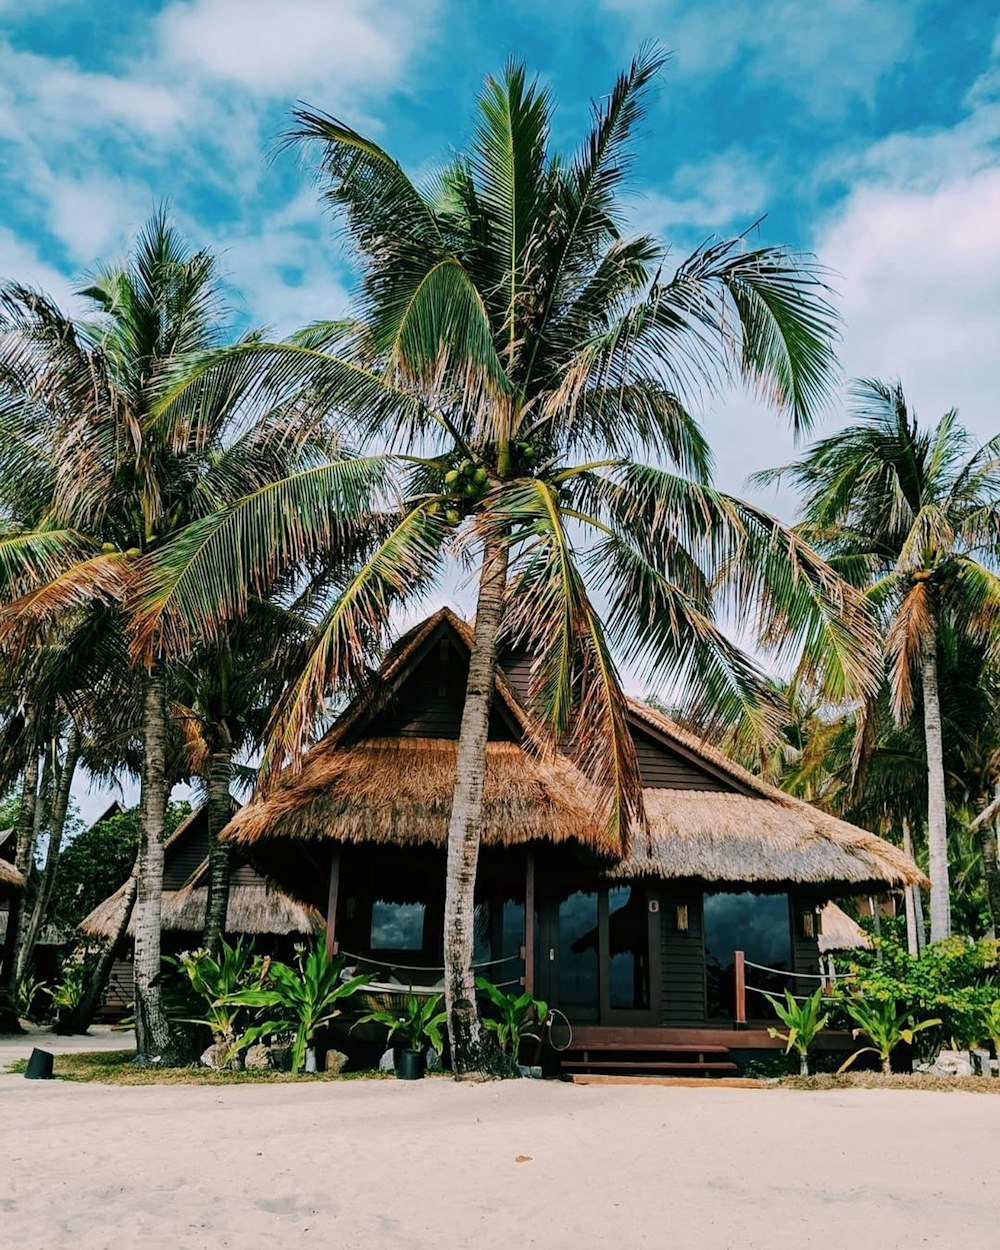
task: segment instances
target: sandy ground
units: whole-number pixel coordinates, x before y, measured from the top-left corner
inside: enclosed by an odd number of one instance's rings
[[[107,1025],[92,1025],[88,1033],[68,1036],[60,1036],[53,1033],[51,1028],[27,1025],[23,1034],[0,1036],[0,1072],[17,1060],[28,1058],[35,1047],[57,1054],[83,1053],[108,1050],[125,1050],[134,1048],[135,1043],[134,1034],[131,1030],[113,1030]]]
[[[1000,1246],[1000,1189],[995,1168],[1000,1135],[1000,1100],[989,1096],[856,1090],[831,1093],[640,1087],[586,1087],[528,1081],[472,1086],[441,1080],[228,1087],[110,1087],[0,1077],[0,1244],[7,1248],[131,1246],[145,1248],[259,1247],[402,1248],[634,1248],[780,1250],[815,1246],[984,1250]]]

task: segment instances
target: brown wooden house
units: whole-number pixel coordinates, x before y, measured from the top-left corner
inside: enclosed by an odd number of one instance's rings
[[[163,952],[168,955],[200,946],[205,921],[208,889],[208,835],[207,808],[203,805],[186,816],[165,844],[162,907]],[[227,914],[227,937],[232,940],[241,935],[259,938],[266,953],[288,955],[293,942],[310,937],[322,923],[321,914],[293,899],[267,881],[237,852],[231,875],[231,888]],[[129,1008],[133,995],[134,914],[121,949],[114,964],[102,1015],[109,1016],[121,1015]],[[119,929],[125,904],[127,882],[90,912],[78,925],[78,933],[87,940],[108,941]]]
[[[644,786],[650,831],[635,834],[629,859],[617,858],[589,786],[567,759],[533,751],[532,725],[519,697],[529,669],[514,657],[498,680],[488,742],[483,843],[477,892],[475,962],[496,984],[524,984],[558,1011],[549,1035],[567,1068],[646,1063],[664,1069],[730,1070],[734,1052],[773,1047],[763,1022],[772,1015],[759,991],[793,985],[788,973],[819,976],[821,907],[836,896],[880,892],[923,879],[913,863],[892,845],[776,790],[643,704],[631,702],[628,713]],[[271,793],[238,811],[226,833],[261,869],[306,903],[327,913],[328,940],[381,983],[432,987],[441,979],[444,854],[470,642],[469,627],[445,609],[417,626],[391,650],[370,687]]]

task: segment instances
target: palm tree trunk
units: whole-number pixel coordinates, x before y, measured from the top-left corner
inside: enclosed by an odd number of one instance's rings
[[[482,1032],[477,1011],[472,963],[474,943],[474,897],[481,833],[488,730],[497,666],[497,640],[501,625],[508,564],[508,548],[504,541],[489,537],[484,544],[474,635],[457,752],[457,773],[448,832],[444,932],[445,994],[452,1065],[456,1074],[478,1070],[484,1065]]]
[[[57,1032],[65,1034],[86,1033],[105,991],[116,956],[127,931],[136,900],[141,856],[137,856],[136,862],[128,880],[123,909],[116,932],[104,945],[81,1000],[71,1015],[65,1020],[57,1021]]]
[[[37,754],[33,748],[24,767],[16,831],[15,868],[27,879],[34,854],[36,831],[36,816],[39,799],[38,795],[39,763]],[[17,982],[18,954],[20,943],[24,905],[22,892],[16,890],[10,900],[3,954],[3,985],[13,995]]]
[[[997,815],[995,821],[985,821],[978,826],[978,832],[984,881],[992,924],[995,937],[1000,937],[1000,863],[998,863],[998,835],[1000,835],[1000,782],[994,789],[994,802],[997,806]]]
[[[230,844],[220,840],[219,834],[232,817],[230,790],[232,774],[232,749],[228,742],[222,748],[212,753],[209,763],[208,788],[209,870],[208,894],[203,944],[206,950],[214,957],[218,956],[225,933],[230,889],[231,851]]]
[[[951,931],[949,870],[947,836],[947,820],[941,714],[939,694],[936,647],[933,641],[926,647],[922,660],[922,673],[925,739],[928,777],[928,830],[931,930],[931,941],[936,942],[950,936]]]
[[[53,888],[68,811],[71,788],[81,750],[81,735],[79,729],[73,724],[67,736],[64,758],[53,801],[49,824],[49,838],[44,869],[38,887],[30,920],[21,943],[18,959],[18,977],[22,976],[29,965],[46,915]]]
[[[165,761],[166,745],[165,687],[162,667],[156,665],[146,681],[143,714],[143,753],[139,871],[136,905],[134,979],[137,1058],[140,1063],[170,1063],[170,1032],[162,1003],[160,979],[161,965],[161,923],[164,855],[163,832],[167,790]]]
[[[917,887],[904,886],[904,904],[906,923],[907,945],[908,953],[912,958],[919,955],[920,947],[918,939],[914,893]],[[912,859],[912,842],[908,818],[904,817],[902,822],[903,836],[903,849],[905,854]]]

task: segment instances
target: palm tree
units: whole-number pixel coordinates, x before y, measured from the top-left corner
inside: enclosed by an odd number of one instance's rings
[[[977,448],[953,409],[929,429],[922,428],[908,406],[901,385],[866,379],[854,386],[853,424],[814,444],[797,462],[759,476],[765,482],[787,474],[804,494],[802,536],[821,547],[833,566],[861,587],[882,620],[890,674],[893,710],[898,721],[906,721],[915,709],[914,676],[920,675],[927,774],[927,829],[931,883],[931,941],[941,940],[951,933],[946,787],[939,668],[943,637],[968,639],[994,657],[1000,645],[1000,578],[996,575],[1000,531],[1000,436]]]
[[[755,605],[761,634],[787,656],[804,647],[804,664],[839,697],[872,684],[874,636],[857,596],[803,542],[762,511],[710,487],[711,453],[689,406],[724,379],[739,378],[769,396],[800,430],[808,427],[823,397],[833,362],[834,318],[820,274],[810,260],[739,238],[710,242],[672,268],[655,239],[623,235],[620,192],[629,167],[629,145],[662,56],[648,50],[620,76],[575,156],[566,160],[550,146],[551,96],[514,64],[485,82],[470,148],[418,187],[382,148],[340,120],[303,108],[289,140],[318,153],[323,196],[343,217],[362,269],[353,317],[312,327],[282,344],[251,343],[205,359],[163,399],[164,414],[179,422],[222,401],[303,403],[337,411],[345,437],[372,453],[356,461],[369,493],[383,493],[377,521],[386,531],[334,588],[308,659],[278,705],[264,773],[298,753],[327,694],[363,677],[363,661],[386,640],[394,605],[427,590],[451,553],[475,559],[479,591],[447,849],[445,982],[453,1060],[460,1071],[481,1062],[471,958],[487,730],[501,631],[538,655],[532,696],[538,718],[607,794],[608,827],[623,845],[643,819],[639,781],[613,650],[628,663],[696,689],[704,714],[730,719],[746,713],[763,732],[774,709],[763,676],[714,623],[719,602]],[[324,546],[332,512],[343,525],[346,500],[338,482],[314,478],[285,483],[285,507],[253,497],[234,507],[202,546],[162,550],[148,584],[143,635],[151,655],[166,654],[176,634],[218,637],[267,575]],[[295,530],[282,520],[294,500]]]
[[[203,946],[217,956],[225,935],[230,885],[230,845],[218,836],[231,819],[233,782],[253,777],[253,769],[238,766],[238,757],[251,755],[263,745],[269,715],[280,693],[291,655],[309,637],[309,624],[292,603],[284,606],[278,594],[271,600],[253,600],[245,617],[234,623],[214,645],[198,647],[174,668],[174,712],[191,752],[191,771],[202,779],[208,811],[209,871]]]
[[[33,514],[32,527],[0,540],[0,641],[14,656],[25,656],[37,642],[63,638],[106,614],[106,634],[120,639],[118,676],[127,677],[127,642],[133,623],[133,594],[147,562],[161,545],[183,530],[205,525],[221,507],[326,453],[325,438],[290,430],[286,412],[248,414],[224,405],[183,425],[162,420],[156,404],[160,386],[182,359],[220,345],[223,323],[213,258],[187,249],[161,210],[144,228],[125,262],[101,269],[80,294],[89,308],[87,317],[72,318],[40,293],[10,283],[0,294],[0,478],[19,484],[23,495],[14,511]],[[141,744],[141,835],[136,892],[135,1011],[139,1061],[167,1061],[173,1050],[159,989],[164,810],[168,794],[168,668],[159,657],[127,681]]]

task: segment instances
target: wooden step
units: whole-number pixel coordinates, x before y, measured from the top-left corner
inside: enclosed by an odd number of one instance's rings
[[[611,1052],[669,1053],[676,1054],[728,1054],[730,1047],[723,1045],[702,1044],[693,1043],[688,1045],[679,1043],[673,1044],[642,1042],[598,1042],[586,1041],[571,1045],[568,1049],[569,1053],[582,1052],[586,1053],[606,1051]]]
[[[737,1065],[732,1062],[685,1062],[663,1061],[623,1060],[618,1061],[597,1059],[584,1061],[562,1061],[561,1067],[565,1069],[583,1070],[594,1068],[622,1070],[695,1071],[737,1071]]]

